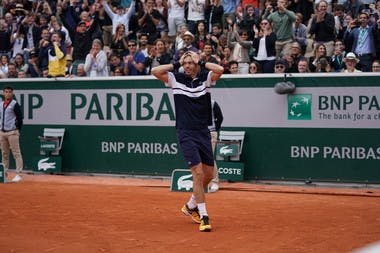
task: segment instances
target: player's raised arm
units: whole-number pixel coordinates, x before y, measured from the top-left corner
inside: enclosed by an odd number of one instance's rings
[[[168,72],[174,69],[174,65],[172,64],[164,64],[166,65],[162,65],[152,68],[151,73],[153,75],[159,80],[165,82],[163,83],[168,83]]]
[[[214,63],[208,62],[206,62],[205,67],[207,69],[211,71],[212,72],[211,79],[212,81],[216,81],[219,80],[224,71],[224,68],[220,65]]]

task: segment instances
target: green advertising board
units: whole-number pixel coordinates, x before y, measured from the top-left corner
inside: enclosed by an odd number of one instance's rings
[[[6,175],[3,164],[1,162],[0,165],[0,183],[5,183],[6,181]]]
[[[245,131],[244,145],[239,161],[244,164],[244,179],[279,180],[301,180],[310,179],[319,181],[380,183],[380,147],[378,141],[380,137],[380,77],[374,73],[363,73],[350,76],[342,74],[292,74],[291,80],[297,87],[294,94],[278,95],[273,90],[274,84],[284,79],[281,75],[230,76],[223,76],[211,90],[213,99],[217,101],[223,112],[224,118],[222,130]],[[162,83],[150,77],[123,77],[116,79],[96,78],[19,79],[12,81],[16,98],[21,105],[24,115],[24,126],[21,132],[21,146],[26,168],[33,168],[34,164],[33,157],[39,156],[40,146],[38,138],[45,127],[66,128],[65,137],[61,151],[63,172],[111,173],[170,176],[173,168],[186,168],[176,137],[175,126],[175,111],[171,91]]]

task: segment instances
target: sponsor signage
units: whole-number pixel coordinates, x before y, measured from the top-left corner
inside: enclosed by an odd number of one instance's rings
[[[40,149],[46,151],[52,151],[56,150],[57,146],[57,142],[55,141],[41,141],[40,144]]]
[[[172,171],[171,182],[171,191],[190,192],[194,191],[193,190],[193,183],[191,171],[188,169],[176,169]],[[208,192],[208,188],[206,186],[205,192]]]
[[[229,142],[218,142],[216,145],[216,156],[221,156],[225,158],[226,158],[239,155],[239,143]]]
[[[36,156],[38,157],[34,157],[33,167],[33,171],[37,172],[48,173],[56,173],[61,172],[62,164],[62,157],[60,156]]]
[[[219,176],[220,179],[232,181],[243,181],[244,179],[244,164],[239,162],[231,162],[217,161],[218,170]]]
[[[223,122],[223,127],[275,127],[334,128],[378,128],[380,121],[380,87],[307,87],[297,89],[295,94],[284,95],[280,96],[274,93],[272,88],[241,88],[237,89],[221,88],[211,90],[215,101],[222,101],[223,113],[228,115]],[[161,89],[130,89],[52,90],[18,90],[16,96],[23,108],[25,124],[53,124],[121,126],[174,126],[175,118],[173,98],[169,89],[163,88]],[[50,112],[61,112],[54,114]]]

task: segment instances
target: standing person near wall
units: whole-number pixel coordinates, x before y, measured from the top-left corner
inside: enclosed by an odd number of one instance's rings
[[[12,153],[16,162],[16,176],[12,180],[12,182],[18,182],[22,180],[22,178],[19,174],[23,168],[23,161],[19,143],[19,132],[23,124],[23,118],[20,105],[18,103],[13,97],[13,88],[9,86],[5,86],[3,89],[4,101],[0,105],[0,139],[2,154],[2,162],[6,173],[9,168],[9,160],[10,150],[12,150]]]
[[[213,153],[215,150],[219,129],[220,130],[222,122],[223,122],[223,115],[220,107],[216,101],[215,100],[211,100],[212,114],[212,125],[209,126],[210,133],[211,135],[211,141]],[[218,168],[215,161],[214,160],[214,165],[213,178],[209,184],[208,187],[209,188],[209,192],[215,192],[219,190],[219,181]]]
[[[176,119],[176,130],[178,140],[186,161],[192,173],[193,179],[193,193],[187,203],[182,207],[181,211],[186,215],[190,216],[196,223],[200,223],[199,230],[203,232],[211,231],[211,226],[206,208],[204,188],[208,186],[213,177],[214,156],[212,150],[210,132],[208,128],[212,121],[211,106],[211,97],[209,88],[217,82],[223,73],[223,67],[213,63],[199,61],[199,56],[196,52],[186,51],[180,59],[179,63],[162,65],[156,67],[152,69],[152,74],[158,79],[164,82],[166,86],[172,88],[175,103]],[[181,65],[184,69],[184,73],[171,73],[175,68],[179,68]]]

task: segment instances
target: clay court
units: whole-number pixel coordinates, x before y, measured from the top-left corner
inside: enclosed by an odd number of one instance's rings
[[[213,229],[210,233],[198,233],[198,226],[180,212],[180,208],[188,199],[190,193],[170,192],[170,180],[159,179],[154,180],[127,178],[84,176],[25,175],[23,182],[17,183],[0,184],[1,201],[0,218],[0,252],[49,252],[53,253],[127,252],[209,252],[304,253],[344,253],[376,241],[380,240],[380,190],[376,188],[332,188],[309,186],[294,186],[240,183],[222,183],[220,192],[207,194],[208,208]]]

